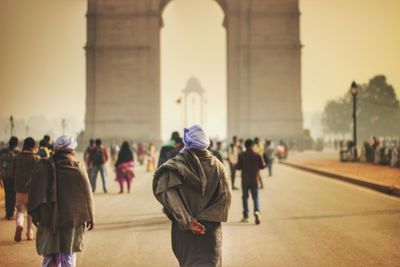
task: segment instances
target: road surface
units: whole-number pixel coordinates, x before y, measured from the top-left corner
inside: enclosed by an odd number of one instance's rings
[[[319,266],[352,266],[400,266],[400,200],[358,187],[276,164],[274,177],[268,178],[263,172],[266,188],[260,191],[262,222],[259,226],[254,225],[252,217],[250,223],[240,223],[241,215],[241,191],[234,191],[230,218],[230,222],[223,225],[223,266],[267,266]],[[118,187],[113,180],[113,174],[109,172],[109,194],[95,193],[96,217],[95,229],[86,236],[85,249],[78,257],[78,266],[98,267],[107,266],[179,266],[171,250],[170,237],[170,223],[161,212],[161,208],[154,198],[151,189],[152,175],[144,173],[144,167],[137,167],[132,194],[117,195]],[[1,219],[0,224],[0,266],[40,266],[41,258],[35,253],[34,242],[24,241],[18,244],[13,241],[15,223]],[[4,208],[0,210],[2,217]],[[98,188],[101,182],[99,177]]]

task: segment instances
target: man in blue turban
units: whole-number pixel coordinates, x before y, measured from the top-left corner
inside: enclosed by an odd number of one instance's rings
[[[221,222],[227,222],[231,200],[231,190],[230,179],[223,164],[207,149],[211,143],[209,137],[200,125],[194,125],[188,129],[185,129],[183,139],[184,147],[178,155],[165,163],[156,171],[153,182],[153,191],[156,198],[164,207],[164,211],[172,222],[172,248],[181,266],[221,266],[222,231]]]

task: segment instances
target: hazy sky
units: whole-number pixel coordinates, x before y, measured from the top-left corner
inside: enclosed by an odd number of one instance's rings
[[[85,22],[86,0],[0,0],[0,117],[7,117],[11,114],[19,118],[26,118],[30,116],[44,114],[51,118],[76,116],[80,122],[74,127],[82,127],[85,107],[85,68],[84,49],[86,34]],[[385,74],[400,96],[400,0],[301,0],[300,4],[301,18],[301,40],[303,44],[302,69],[303,111],[317,111],[322,109],[326,101],[344,93],[352,81],[365,82],[375,74]],[[182,120],[182,107],[175,105],[175,101],[184,87],[188,78],[194,75],[198,77],[204,88],[208,90],[207,123],[211,134],[224,133],[226,113],[220,111],[226,108],[226,91],[225,34],[221,24],[223,14],[220,8],[211,0],[176,0],[168,5],[163,15],[165,27],[162,31],[162,81],[163,111],[170,110],[168,117],[163,112],[163,135],[167,136],[170,129],[180,127]]]
[[[164,27],[161,32],[161,75],[163,111],[163,125],[164,138],[168,138],[170,132],[183,126],[183,114],[184,106],[175,104],[177,98],[182,95],[182,91],[190,77],[195,76],[206,91],[205,120],[205,125],[209,130],[209,134],[215,137],[222,137],[226,135],[226,118],[227,114],[226,91],[226,32],[223,26],[224,13],[217,3],[213,1],[185,0],[175,0],[168,5],[164,11],[163,15]],[[189,123],[200,123],[200,114],[192,116],[188,111]],[[192,97],[189,97],[188,104],[192,105]],[[197,111],[201,108],[198,100]]]

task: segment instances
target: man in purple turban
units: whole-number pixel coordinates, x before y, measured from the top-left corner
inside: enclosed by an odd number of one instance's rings
[[[230,180],[223,164],[207,149],[210,144],[209,137],[200,125],[194,125],[188,129],[185,129],[183,139],[184,147],[179,154],[165,163],[156,171],[153,182],[153,192],[156,198],[164,206],[164,211],[172,222],[172,245],[173,251],[179,262],[180,266],[221,266],[222,229],[221,222],[227,222],[231,200],[231,189]]]
[[[91,230],[94,226],[94,207],[91,186],[85,169],[81,163],[75,158],[75,149],[77,144],[74,138],[65,135],[58,138],[54,145],[54,153],[50,158],[41,160],[35,167],[32,174],[32,182],[29,197],[29,213],[32,217],[32,221],[38,228],[36,242],[36,247],[38,254],[43,256],[42,267],[48,267],[53,266],[72,267],[76,267],[76,252],[82,251],[84,237],[86,230]]]

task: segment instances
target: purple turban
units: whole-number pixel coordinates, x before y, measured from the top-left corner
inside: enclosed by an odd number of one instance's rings
[[[207,134],[200,125],[196,124],[192,126],[192,127],[184,129],[184,135],[183,139],[184,147],[182,151],[191,149],[204,150],[208,148],[210,144],[210,140]]]
[[[76,140],[72,137],[65,135],[64,135],[57,138],[54,144],[54,150],[57,151],[74,151],[77,146],[77,144]]]

